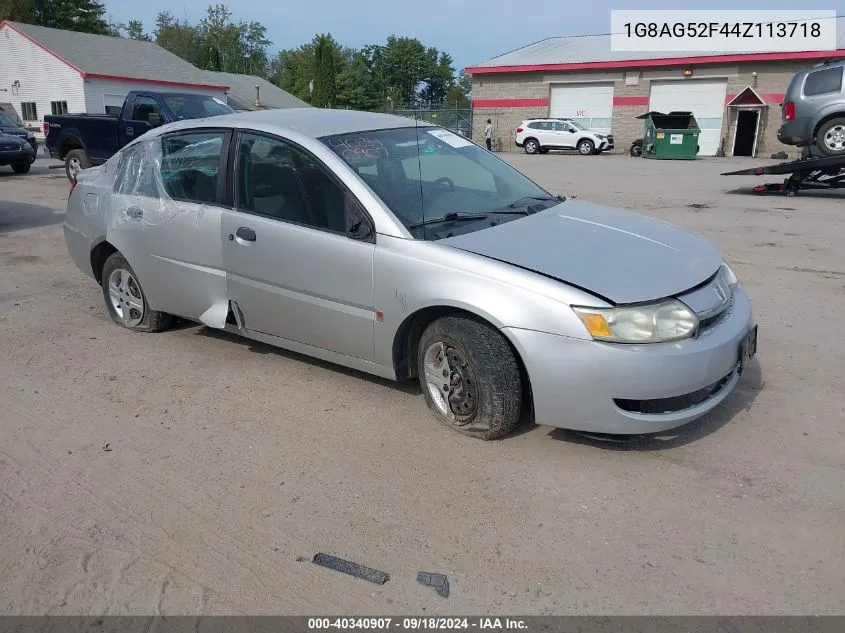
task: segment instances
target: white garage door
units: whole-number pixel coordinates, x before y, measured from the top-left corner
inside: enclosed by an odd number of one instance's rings
[[[673,111],[692,111],[701,129],[699,143],[701,156],[714,156],[720,144],[722,119],[725,108],[726,80],[685,80],[680,81],[652,82],[649,106],[649,110],[665,113]]]
[[[551,89],[549,117],[573,118],[584,126],[598,133],[607,134],[611,132],[611,122],[613,106],[613,83],[603,84],[552,85]]]

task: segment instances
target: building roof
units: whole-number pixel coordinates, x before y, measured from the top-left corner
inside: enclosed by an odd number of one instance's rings
[[[469,74],[508,72],[543,71],[654,66],[666,66],[679,64],[731,62],[761,60],[819,59],[845,57],[845,17],[837,17],[837,51],[775,52],[763,50],[751,53],[721,52],[677,52],[669,53],[612,51],[610,34],[598,35],[557,37],[548,38],[492,58],[466,69]]]
[[[16,22],[2,22],[3,26],[9,27],[76,70],[85,78],[95,78],[132,81],[168,85],[226,90],[229,86],[225,81],[211,81],[208,75],[193,65],[154,43],[117,37],[75,32],[44,27]]]
[[[308,103],[283,90],[261,77],[250,75],[244,75],[211,71],[203,71],[207,83],[221,83],[229,86],[228,97],[228,102],[231,107],[237,110],[251,110],[312,107]],[[256,86],[259,86],[259,103],[256,105]]]

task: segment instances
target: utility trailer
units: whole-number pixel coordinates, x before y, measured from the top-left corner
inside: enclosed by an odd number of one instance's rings
[[[791,174],[781,183],[769,183],[752,187],[753,192],[761,194],[770,193],[781,193],[787,195],[796,195],[799,190],[827,190],[845,188],[845,156],[818,158],[809,157],[768,166],[752,168],[723,173],[722,175],[776,175]]]

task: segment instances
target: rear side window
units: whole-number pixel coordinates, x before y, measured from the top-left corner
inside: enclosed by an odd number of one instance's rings
[[[804,95],[807,96],[839,92],[842,86],[843,66],[829,68],[812,72],[806,78],[804,86]]]
[[[176,134],[166,136],[161,138],[161,176],[165,190],[172,199],[203,204],[216,203],[218,196],[218,185],[221,156],[226,136],[225,131]]]

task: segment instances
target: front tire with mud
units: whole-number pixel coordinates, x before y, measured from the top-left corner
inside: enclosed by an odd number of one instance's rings
[[[419,342],[417,368],[422,390],[427,404],[439,421],[460,433],[486,440],[504,437],[516,427],[522,411],[522,379],[519,366],[514,353],[504,336],[494,328],[480,321],[460,316],[445,316],[431,323],[424,331]]]
[[[104,263],[101,280],[104,297],[109,314],[118,325],[135,331],[153,333],[168,329],[174,320],[170,314],[150,309],[137,276],[129,264],[120,253],[113,253]]]

